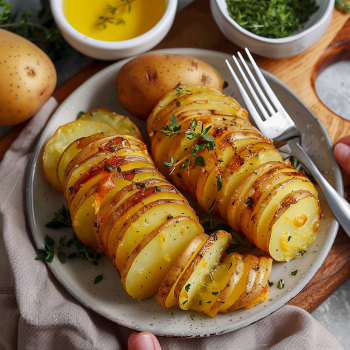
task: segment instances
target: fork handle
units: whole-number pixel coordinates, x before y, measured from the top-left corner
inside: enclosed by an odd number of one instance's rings
[[[318,169],[300,145],[296,140],[289,141],[288,144],[291,149],[291,153],[299,159],[302,164],[306,167],[315,178],[320,186],[327,200],[330,207],[339,223],[343,228],[350,238],[350,204],[331,186]]]

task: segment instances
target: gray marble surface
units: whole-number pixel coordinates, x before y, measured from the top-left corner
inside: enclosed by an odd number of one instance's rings
[[[350,61],[344,61],[336,64],[325,70],[318,78],[316,84],[316,89],[320,98],[331,110],[345,118],[350,120]],[[316,310],[312,314],[318,321],[337,337],[346,350],[350,350],[350,280],[349,280],[332,295]],[[70,47],[66,47],[66,58],[56,63],[56,67],[58,74],[58,85],[60,85],[89,63],[91,59],[78,53]],[[35,13],[39,7],[39,0],[10,0],[17,9],[20,5],[21,10],[29,10]],[[178,11],[179,11],[194,0],[179,0]],[[0,128],[0,136],[9,128]]]

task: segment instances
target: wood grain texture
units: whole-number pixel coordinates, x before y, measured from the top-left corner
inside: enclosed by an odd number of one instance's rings
[[[320,40],[307,50],[294,57],[282,59],[273,59],[254,56],[259,66],[272,73],[294,90],[305,103],[309,106],[325,125],[333,142],[350,133],[350,123],[334,114],[319,101],[314,89],[314,84],[318,73],[328,65],[340,59],[349,58],[348,53],[350,37],[350,23],[349,16],[335,11],[329,27]],[[155,49],[183,47],[200,48],[215,50],[233,54],[240,48],[228,41],[219,30],[210,12],[209,0],[197,0],[176,16],[174,24],[167,36]],[[341,229],[327,258],[322,267],[302,292],[289,302],[290,305],[297,305],[310,312],[315,309],[343,283],[350,277],[350,239]],[[66,97],[91,76],[107,66],[109,62],[94,61],[55,91],[54,96],[60,104]],[[0,157],[8,148],[26,124],[21,124],[0,139]],[[346,184],[350,184],[349,176],[343,178]]]

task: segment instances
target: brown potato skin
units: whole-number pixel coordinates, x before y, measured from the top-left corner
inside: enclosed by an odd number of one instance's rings
[[[212,67],[206,63],[196,58],[176,54],[156,53],[149,53],[135,58],[126,63],[119,72],[116,78],[116,86],[119,100],[126,111],[141,119],[147,119],[152,110],[163,96],[173,89],[178,84],[185,85],[201,85],[213,88],[222,92],[224,87],[224,82],[218,72]]]
[[[17,124],[30,118],[36,113],[52,94],[55,88],[57,79],[56,72],[53,64],[47,55],[35,45],[27,40],[13,33],[0,29],[0,39],[1,43],[0,58],[0,74],[1,78],[0,87],[0,126],[8,126]]]

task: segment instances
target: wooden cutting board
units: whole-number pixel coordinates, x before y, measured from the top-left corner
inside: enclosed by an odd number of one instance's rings
[[[254,57],[258,65],[272,73],[296,92],[299,96],[313,111],[325,125],[333,142],[336,142],[339,138],[350,134],[350,122],[340,118],[323,105],[315,93],[314,84],[318,74],[329,65],[339,60],[350,58],[350,17],[335,11],[329,27],[320,40],[309,49],[294,57],[282,59],[273,59],[256,56]],[[237,52],[240,48],[228,41],[218,28],[210,12],[209,0],[197,0],[177,15],[173,27],[165,38],[155,49],[183,47],[200,48],[215,50],[233,54]],[[299,306],[311,313],[343,283],[350,277],[350,238],[340,229],[334,244],[322,267],[302,292],[289,302],[289,304]],[[94,61],[68,81],[54,91],[53,95],[60,104],[66,97],[85,81],[93,75],[110,64],[109,62]],[[0,139],[0,161],[6,151],[27,123],[22,123],[11,130]],[[350,184],[350,177],[343,174],[345,187]]]

